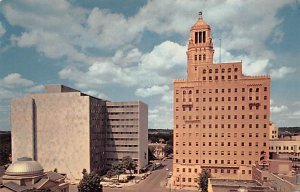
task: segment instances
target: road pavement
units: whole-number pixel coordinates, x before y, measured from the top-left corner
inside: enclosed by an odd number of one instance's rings
[[[103,190],[105,192],[113,192],[118,191],[129,192],[133,191],[140,192],[166,192],[171,190],[167,188],[166,189],[167,177],[169,172],[172,172],[172,159],[168,159],[162,162],[162,167],[152,172],[152,174],[148,176],[145,180],[141,180],[140,183],[136,184],[135,185],[122,188],[110,188],[104,187]],[[169,171],[166,170],[168,167]]]

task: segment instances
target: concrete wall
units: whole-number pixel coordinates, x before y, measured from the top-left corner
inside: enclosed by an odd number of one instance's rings
[[[148,163],[148,108],[147,104],[144,103],[140,101],[138,102],[139,104],[139,162],[140,168],[141,168],[145,167]]]
[[[90,130],[89,125],[90,121],[89,114],[89,97],[85,96],[81,96],[79,92],[75,93],[59,93],[39,94],[29,95],[24,98],[12,102],[12,128],[13,148],[12,148],[14,160],[21,156],[26,156],[31,157],[40,162],[44,169],[47,171],[54,170],[56,167],[60,173],[66,173],[70,179],[81,179],[82,175],[81,173],[84,168],[90,171]],[[30,109],[30,100],[35,102],[35,117],[29,115]],[[36,123],[35,130],[35,138],[31,136],[34,134],[30,129],[32,126],[32,119],[34,119]],[[35,149],[36,147],[35,154],[28,152],[32,147],[32,142],[36,142]]]
[[[17,99],[12,100],[11,103],[11,126],[12,148],[12,160],[13,162],[17,161],[17,159],[24,156],[34,158],[34,126],[33,107],[34,101],[32,98],[28,97],[21,100]]]

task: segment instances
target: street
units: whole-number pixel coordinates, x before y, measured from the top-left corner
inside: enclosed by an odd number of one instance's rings
[[[166,192],[170,190],[171,189],[166,188],[166,186],[167,176],[169,172],[172,172],[172,159],[168,159],[162,162],[163,167],[160,168],[152,172],[152,174],[148,176],[145,180],[141,180],[140,183],[139,183],[135,185],[122,188],[118,189],[119,188],[109,188],[105,187],[103,191],[106,192],[125,191],[132,191],[141,192],[139,191],[146,192]],[[170,169],[168,170],[170,171],[166,171],[166,168]]]

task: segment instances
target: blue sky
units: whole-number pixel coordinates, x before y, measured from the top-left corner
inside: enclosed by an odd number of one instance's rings
[[[213,39],[215,47],[215,62],[219,60],[219,39],[222,38],[222,62],[238,61],[242,60],[244,74],[251,75],[270,74],[272,78],[271,93],[271,119],[279,126],[300,126],[300,77],[299,73],[300,51],[300,0],[284,1],[280,0],[258,1],[243,1],[234,0],[230,1],[154,0],[150,1],[120,0],[87,0],[83,1],[71,0],[67,1],[61,0],[42,1],[38,0],[0,0],[0,130],[10,130],[10,115],[9,103],[12,98],[21,97],[25,94],[35,92],[42,92],[44,84],[65,84],[94,96],[115,101],[132,100],[141,100],[147,103],[149,107],[149,128],[172,128],[172,80],[177,79],[182,79],[186,77],[186,44],[188,40],[190,27],[195,23],[198,17],[197,12],[203,11],[204,19],[210,24],[213,31]]]

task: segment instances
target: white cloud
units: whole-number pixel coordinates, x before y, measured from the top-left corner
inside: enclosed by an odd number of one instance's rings
[[[65,68],[60,71],[59,74],[62,79],[67,79],[76,82],[76,85],[82,88],[95,88],[105,84],[118,84],[129,87],[137,86],[138,88],[142,88],[155,86],[160,86],[171,83],[176,77],[185,75],[185,47],[173,42],[167,41],[156,46],[151,52],[141,55],[140,51],[136,48],[126,51],[120,51],[112,57],[100,62],[96,62],[89,66],[87,70],[81,70],[75,67],[71,66]],[[123,56],[125,65],[122,65],[116,62],[116,57],[120,57]],[[132,65],[128,64],[130,61],[139,64]]]
[[[288,110],[288,107],[284,105],[280,105],[282,106],[271,106],[270,109],[271,113],[280,113]]]
[[[86,91],[82,91],[88,95],[96,97],[101,99],[108,100],[109,100],[109,97],[105,94],[101,92],[94,90],[90,90]]]
[[[44,85],[36,85],[34,86],[27,89],[26,88],[26,92],[32,93],[35,92],[40,92],[44,91],[44,87],[45,89]]]
[[[300,119],[300,110],[296,111],[295,111],[287,116],[289,117],[287,118],[294,119]]]
[[[163,102],[169,104],[173,104],[173,91],[167,91],[169,92],[165,92],[162,97],[161,100]]]
[[[149,122],[149,128],[165,128],[172,129],[173,127],[173,118],[172,105],[171,105],[161,104],[163,105],[152,106],[149,110],[148,120]]]
[[[272,69],[270,70],[270,74],[272,79],[280,79],[286,76],[288,74],[293,73],[297,70],[294,68],[292,68],[284,66],[282,67],[281,67],[277,69]]]
[[[6,30],[3,26],[1,22],[0,23],[0,37],[1,37],[5,34]]]
[[[146,97],[157,95],[164,94],[170,89],[169,86],[165,85],[161,86],[153,85],[155,86],[144,88],[138,88],[135,93],[137,96]]]
[[[22,77],[19,73],[13,73],[8,75],[2,79],[0,79],[0,86],[7,87],[18,87],[16,86],[27,87],[33,85],[33,82],[30,80],[23,78]]]
[[[140,65],[143,69],[156,70],[160,72],[165,71],[163,72],[168,71],[172,68],[177,65],[185,66],[186,64],[186,47],[170,41],[166,41],[154,47],[152,51],[150,53],[146,54],[142,57],[141,63]]]

